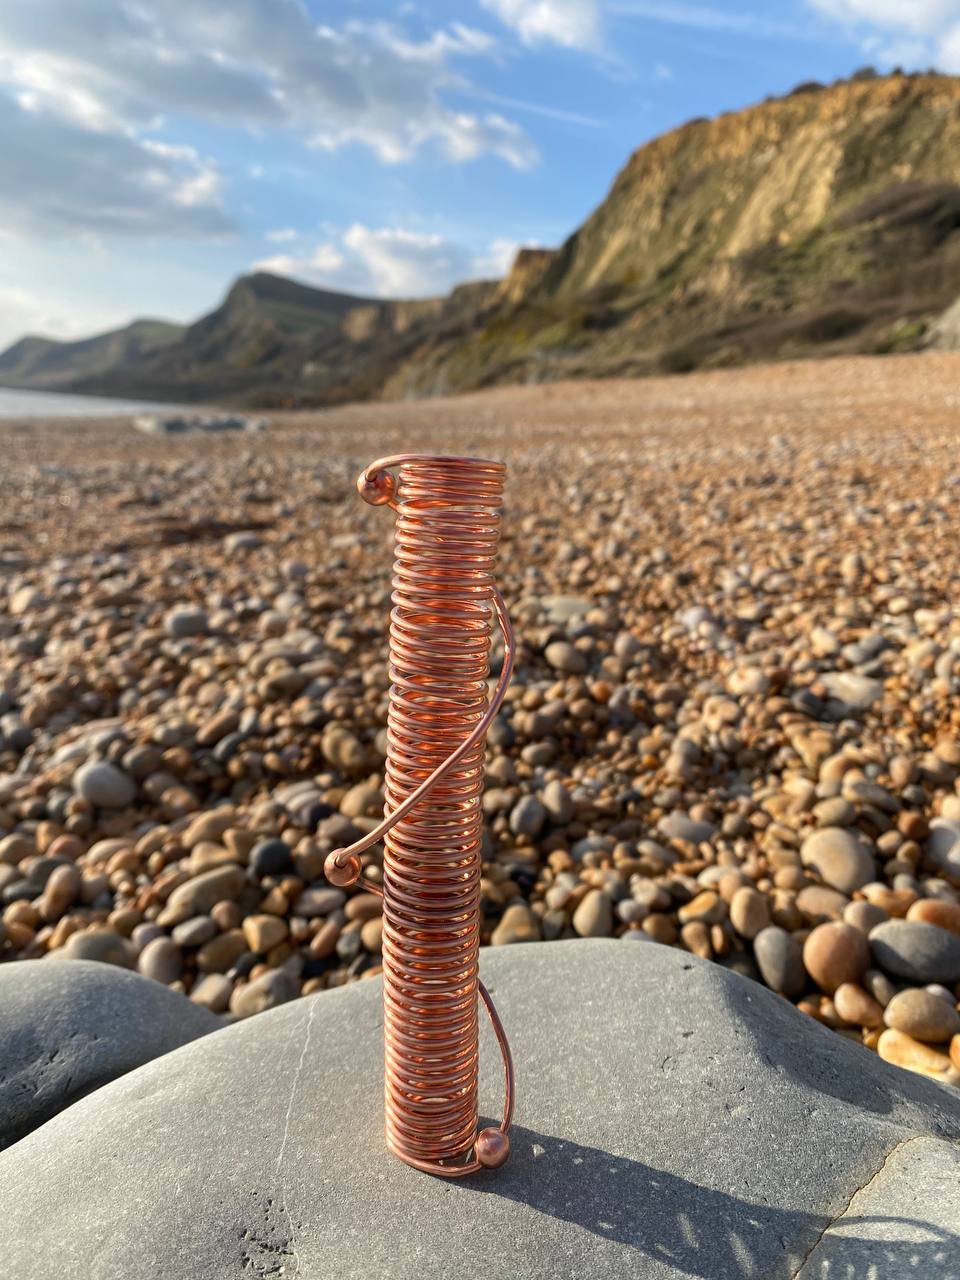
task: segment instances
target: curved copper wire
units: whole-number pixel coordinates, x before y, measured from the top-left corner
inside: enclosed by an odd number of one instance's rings
[[[480,872],[484,741],[489,724],[503,700],[514,663],[514,634],[494,578],[505,465],[476,459],[397,454],[369,464],[357,482],[362,497],[376,505],[390,505],[397,513],[389,662],[390,686],[384,820],[361,840],[328,856],[324,869],[333,883],[352,884],[361,874],[361,853],[383,839],[383,962],[386,1144],[410,1166],[453,1178],[502,1164],[509,1151],[508,1131],[514,1107],[513,1066],[506,1035],[489,995],[478,979]],[[502,1052],[505,1075],[505,1101],[501,1126],[477,1133],[478,997],[483,1001]],[[491,603],[504,634],[504,662],[494,693],[488,700]]]

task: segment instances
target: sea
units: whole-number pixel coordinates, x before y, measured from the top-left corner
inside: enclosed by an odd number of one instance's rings
[[[83,418],[113,416],[128,416],[149,411],[174,412],[181,406],[122,400],[112,398],[7,389],[0,387],[0,419],[29,417],[46,418]]]

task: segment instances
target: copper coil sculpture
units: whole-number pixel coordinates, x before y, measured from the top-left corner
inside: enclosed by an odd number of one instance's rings
[[[494,579],[505,467],[499,462],[437,456],[397,455],[372,462],[358,478],[358,490],[367,503],[390,506],[397,514],[389,658],[390,682],[384,820],[358,843],[327,855],[324,874],[336,885],[355,884],[362,872],[361,853],[383,840],[383,982],[385,1061],[385,1132],[388,1149],[416,1169],[450,1178],[502,1165],[509,1155],[508,1131],[514,1107],[513,1065],[504,1029],[478,973],[484,742],[487,729],[503,700],[515,660],[512,628]],[[486,1008],[503,1057],[506,1088],[502,1124],[477,1132],[479,1057],[478,996]],[[504,636],[504,661],[493,695],[488,697],[492,605]]]

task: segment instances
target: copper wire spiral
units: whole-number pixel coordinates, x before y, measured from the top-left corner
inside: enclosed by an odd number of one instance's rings
[[[372,462],[357,480],[363,499],[397,511],[389,661],[390,687],[384,821],[360,841],[326,858],[326,877],[340,885],[355,883],[362,871],[360,853],[383,839],[383,981],[385,1060],[385,1131],[388,1148],[409,1165],[450,1178],[501,1165],[509,1153],[508,1131],[513,1109],[513,1067],[505,1034],[489,996],[478,977],[483,760],[486,731],[505,694],[514,659],[512,628],[494,579],[505,465],[476,459],[401,455]],[[506,1090],[502,1124],[477,1133],[479,1056],[478,997],[484,1002],[503,1055]],[[492,604],[505,638],[504,662],[493,696],[488,696]]]

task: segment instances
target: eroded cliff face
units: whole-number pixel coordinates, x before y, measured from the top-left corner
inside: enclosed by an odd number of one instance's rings
[[[907,350],[947,341],[938,319],[960,295],[960,78],[936,75],[892,76],[815,86],[710,120],[694,120],[640,147],[628,160],[595,212],[558,249],[522,248],[504,280],[466,283],[442,298],[401,301],[353,298],[260,273],[237,281],[221,306],[183,332],[149,346],[91,340],[98,353],[96,370],[79,343],[53,353],[65,388],[173,399],[238,399],[260,404],[331,404],[353,399],[432,395],[502,383],[668,371],[806,355]],[[29,380],[39,359],[35,339],[0,356],[0,364]],[[103,350],[121,353],[112,367]]]
[[[932,322],[960,292],[960,79],[935,75],[899,75],[811,89],[710,120],[693,121],[637,149],[616,178],[606,199],[557,252],[523,253],[469,347],[425,351],[403,371],[405,393],[585,374],[632,373],[826,352],[902,350],[921,345]]]

